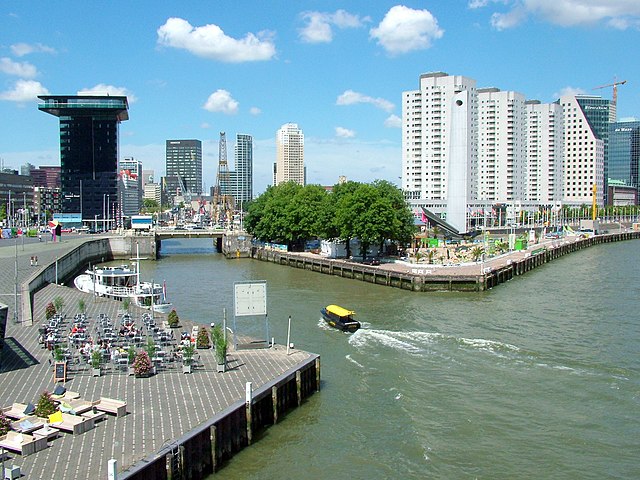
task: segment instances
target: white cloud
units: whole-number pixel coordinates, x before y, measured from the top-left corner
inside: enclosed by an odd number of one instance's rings
[[[337,126],[339,127],[335,127],[335,133],[337,137],[344,138],[351,138],[355,137],[356,133],[355,131],[343,127]]]
[[[515,27],[525,21],[528,16],[532,16],[540,18],[554,24],[567,27],[572,26],[602,23],[612,28],[619,29],[626,29],[632,27],[640,28],[640,3],[636,0],[470,0],[468,4],[470,8],[478,8],[497,3],[505,5],[510,9],[505,13],[496,12],[492,14],[491,21],[493,27],[499,30]]]
[[[207,101],[203,106],[204,109],[212,112],[220,112],[229,115],[233,115],[238,113],[239,102],[235,101],[229,92],[223,89],[218,89],[208,97]]]
[[[338,97],[336,103],[338,105],[351,105],[361,103],[368,103],[373,105],[376,107],[389,112],[394,109],[394,104],[389,101],[382,98],[374,98],[351,90],[347,90]]]
[[[262,112],[260,108],[256,107],[251,107],[249,111],[250,114],[254,116],[257,116],[261,114]]]
[[[110,85],[102,84],[98,84],[93,87],[83,89],[77,92],[77,95],[116,96],[126,96],[129,104],[135,103],[137,101],[137,97],[130,92],[126,87],[118,87]]]
[[[15,56],[21,57],[28,54],[35,53],[46,53],[53,54],[57,53],[55,49],[51,47],[44,45],[40,43],[32,44],[22,43],[12,44],[10,48]]]
[[[21,63],[12,61],[10,58],[4,57],[0,59],[0,71],[6,74],[11,75],[17,76],[23,78],[33,78],[37,75],[37,71],[36,67],[26,61]]]
[[[203,129],[210,129],[211,127],[211,126],[208,122],[204,122],[199,126]]]
[[[328,43],[332,41],[333,37],[332,25],[342,29],[349,28],[357,28],[362,26],[365,22],[370,21],[369,17],[362,17],[350,13],[340,9],[334,13],[314,12],[306,12],[302,14],[302,19],[308,22],[304,28],[299,29],[299,34],[302,41],[309,43]]]
[[[401,128],[402,124],[402,122],[401,118],[394,114],[391,114],[384,122],[384,126],[388,128]]]
[[[268,60],[275,56],[276,51],[271,32],[247,33],[243,39],[235,39],[226,35],[220,27],[214,24],[209,24],[199,27],[194,27],[184,19],[178,18],[170,18],[157,30],[158,38],[158,44],[165,46],[186,50],[198,56],[210,59],[233,63]]]
[[[406,53],[410,51],[430,48],[433,40],[443,37],[444,31],[439,28],[437,20],[428,10],[416,10],[400,5],[391,8],[377,27],[370,29],[370,37],[374,39],[391,55]]]
[[[587,93],[584,89],[578,87],[574,87],[568,86],[563,88],[558,92],[554,93],[553,98],[559,98],[564,96],[568,96],[583,95]]]
[[[0,93],[0,100],[13,101],[13,102],[22,103],[37,100],[37,95],[49,95],[49,91],[39,82],[31,80],[17,80],[13,89]]]

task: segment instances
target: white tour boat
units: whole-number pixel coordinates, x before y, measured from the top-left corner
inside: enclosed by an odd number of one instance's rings
[[[166,283],[160,284],[149,282],[140,282],[139,263],[139,256],[131,260],[135,260],[135,264],[110,267],[105,266],[87,270],[73,280],[76,288],[81,291],[119,300],[128,298],[133,305],[153,310],[160,313],[169,313],[173,306],[166,298]]]

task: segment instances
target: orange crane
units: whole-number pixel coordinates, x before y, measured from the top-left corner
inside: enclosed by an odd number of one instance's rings
[[[610,87],[613,87],[613,103],[617,103],[617,86],[626,84],[627,80],[624,80],[620,81],[614,81],[613,83],[599,86],[594,88],[594,90],[599,89]]]

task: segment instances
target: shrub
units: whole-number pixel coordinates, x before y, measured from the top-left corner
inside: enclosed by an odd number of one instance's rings
[[[0,412],[0,436],[4,435],[10,430],[11,424],[11,420],[7,417],[3,414],[5,413]]]
[[[170,326],[170,327],[174,328],[178,326],[179,322],[179,317],[175,309],[172,309],[170,313],[168,315],[168,322]]]
[[[146,347],[145,345],[145,350],[150,358],[153,358],[157,349],[154,340],[151,338],[149,338]]]
[[[45,390],[41,395],[36,406],[35,411],[36,416],[43,417],[47,417],[57,411],[57,408],[49,392]]]
[[[137,354],[133,363],[134,373],[137,376],[145,376],[150,374],[152,370],[152,363],[150,358],[148,354],[144,349]]]
[[[136,354],[136,350],[134,346],[132,345],[131,345],[128,350],[128,364],[131,365],[132,365],[135,359]]]
[[[56,311],[56,312],[61,313],[62,309],[64,306],[64,301],[62,297],[58,296],[54,298],[53,303],[55,307]]]
[[[224,364],[226,359],[226,353],[228,345],[227,341],[225,338],[224,333],[222,329],[218,324],[213,328],[212,336],[214,340],[215,348],[215,353],[216,359],[218,364]]]
[[[78,302],[78,308],[80,312],[80,313],[84,314],[86,310],[86,303],[84,299],[79,299]]]
[[[211,345],[209,336],[208,332],[205,327],[201,327],[198,332],[196,340],[196,347],[200,349],[209,348],[210,348]]]
[[[92,368],[96,369],[100,368],[100,366],[102,359],[102,355],[100,351],[101,350],[94,350],[91,355],[91,364]]]
[[[45,312],[45,316],[48,321],[50,319],[57,313],[55,305],[51,302],[49,302],[46,307]]]

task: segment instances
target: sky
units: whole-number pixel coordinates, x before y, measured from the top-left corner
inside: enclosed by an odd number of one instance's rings
[[[276,132],[284,123],[297,123],[305,134],[305,161],[308,184],[334,185],[342,174],[350,180],[366,182],[382,179],[398,184],[401,173],[401,92],[418,88],[420,74],[437,71],[474,78],[478,86],[518,91],[528,98],[550,103],[568,92],[612,97],[612,87],[596,87],[626,80],[618,89],[618,118],[640,118],[640,0],[443,0],[395,2],[371,1],[254,0],[182,1],[112,0],[108,2],[0,0],[0,165],[17,169],[27,162],[40,166],[60,164],[58,118],[39,111],[37,95],[72,95],[83,93],[127,95],[129,103],[129,120],[120,124],[119,156],[137,158],[158,177],[164,174],[165,141],[171,139],[200,139],[203,143],[203,178],[206,189],[216,183],[220,132],[226,132],[229,168],[233,169],[233,144],[237,132],[254,136],[254,194],[262,193],[272,181]]]

